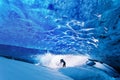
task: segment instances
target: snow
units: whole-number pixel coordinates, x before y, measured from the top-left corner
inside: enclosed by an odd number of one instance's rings
[[[13,60],[11,60],[0,57],[0,80],[74,80],[70,78],[64,75],[63,75],[59,72],[58,71],[47,68],[46,67],[36,66],[32,64],[22,62]]]
[[[37,60],[38,64],[35,65],[42,66],[40,65],[44,66],[54,69],[62,70],[62,64],[60,64],[60,59],[62,59],[66,62],[66,66],[65,70],[68,69],[74,68],[75,70],[79,68],[79,69],[83,69],[87,70],[86,69],[89,71],[90,70],[91,72],[91,69],[94,73],[94,69],[95,71],[96,69],[98,74],[100,72],[101,75],[101,72],[106,75],[108,75],[112,77],[119,77],[119,75],[115,69],[108,65],[104,63],[98,62],[100,61],[96,61],[92,60],[94,61],[90,61],[89,58],[91,58],[87,55],[71,55],[73,54],[69,55],[71,54],[63,55],[57,55],[50,53],[49,53],[42,55],[38,55],[34,56],[34,59]],[[95,61],[94,62],[94,64],[90,64],[92,63],[91,62]],[[80,71],[82,70],[78,70],[78,72]],[[66,72],[64,73],[62,74],[66,74]],[[75,72],[74,74],[76,75]],[[64,72],[64,70],[62,71]],[[96,74],[95,72],[94,74]],[[104,76],[103,74],[102,76]]]
[[[85,67],[75,67],[63,68],[59,70],[59,71],[68,76],[74,79],[75,80],[114,80],[116,79],[109,76],[103,72],[99,70],[92,67],[87,67],[83,66]]]
[[[95,63],[94,67],[95,67],[101,70],[102,71],[103,71],[109,75],[115,77],[119,77],[119,75],[115,69],[104,63],[96,62]]]
[[[51,53],[47,53],[44,55],[38,55],[34,56],[34,59],[37,60],[38,64],[36,65],[41,65],[51,68],[61,68],[62,66],[60,63],[60,59],[64,59],[66,63],[67,68],[68,67],[72,67],[85,65],[85,64],[89,57],[88,55],[79,55],[81,54],[77,55],[70,54],[64,55],[59,55],[61,54],[57,55]]]
[[[23,62],[12,60],[1,57],[0,58],[0,80],[119,80],[119,78],[116,79],[110,76],[104,72],[98,69],[91,66],[83,65],[85,66],[79,66],[69,67],[56,69],[44,67],[39,65],[39,66],[37,65],[36,67],[36,65]]]

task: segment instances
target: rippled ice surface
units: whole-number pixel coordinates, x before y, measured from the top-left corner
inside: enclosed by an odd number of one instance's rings
[[[97,47],[97,44],[98,40],[93,36],[95,30],[93,26],[89,26],[87,27],[85,26],[87,22],[87,21],[83,19],[79,20],[78,19],[74,17],[70,17],[70,15],[75,15],[73,16],[81,15],[79,14],[72,13],[74,12],[70,10],[65,6],[71,7],[78,6],[72,4],[76,1],[72,0],[68,1],[70,2],[68,5],[67,1],[62,2],[61,0],[59,1],[50,1],[44,0],[46,1],[30,0],[32,1],[24,0],[20,1],[14,0],[1,0],[0,5],[1,14],[0,12],[1,17],[0,20],[1,24],[0,25],[0,44],[4,44],[18,46],[30,48],[34,48],[44,50],[52,50],[57,52],[66,53],[83,53],[81,54],[88,53],[93,47]],[[94,18],[97,18],[95,15]],[[86,1],[86,4],[84,5],[87,5],[87,3]],[[92,3],[90,2],[88,2],[88,3]],[[84,13],[80,14],[83,15],[83,14]],[[62,12],[65,11],[67,12]]]

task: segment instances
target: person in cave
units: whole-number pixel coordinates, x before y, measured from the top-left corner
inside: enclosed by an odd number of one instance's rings
[[[65,63],[64,59],[60,59],[60,63],[62,64],[62,67],[66,67],[66,61]]]

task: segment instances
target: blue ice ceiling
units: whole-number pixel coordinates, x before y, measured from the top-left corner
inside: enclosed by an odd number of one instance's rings
[[[94,26],[88,25],[90,26],[85,26],[88,21],[92,19],[94,19],[93,20],[97,18],[96,15],[103,13],[104,9],[108,9],[111,4],[109,4],[106,8],[106,6],[101,7],[101,10],[98,10],[97,6],[102,4],[101,2],[93,0],[88,1],[86,0],[60,0],[43,0],[45,1],[37,0],[1,0],[0,5],[0,29],[0,43],[3,44],[12,45],[30,48],[34,48],[44,50],[52,50],[60,52],[71,53],[71,52],[78,53],[87,53],[93,46],[97,47],[97,46],[96,42],[99,41],[95,39],[94,34],[94,30],[95,32]],[[106,1],[104,4],[105,4],[111,3]]]
[[[34,48],[44,50],[52,50],[65,53],[88,53],[93,47],[97,47],[97,43],[98,41],[94,36],[95,29],[93,25],[88,23],[96,19],[99,19],[99,16],[105,11],[111,8],[112,4],[112,0],[104,0],[106,1],[98,0],[49,0],[43,0],[45,1],[39,0],[1,0],[0,3],[0,30],[0,44],[3,44],[12,45],[30,48]]]

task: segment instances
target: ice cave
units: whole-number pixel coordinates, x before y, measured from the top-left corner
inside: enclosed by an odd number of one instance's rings
[[[0,80],[120,80],[120,31],[119,33],[120,27],[120,0],[0,0]]]

